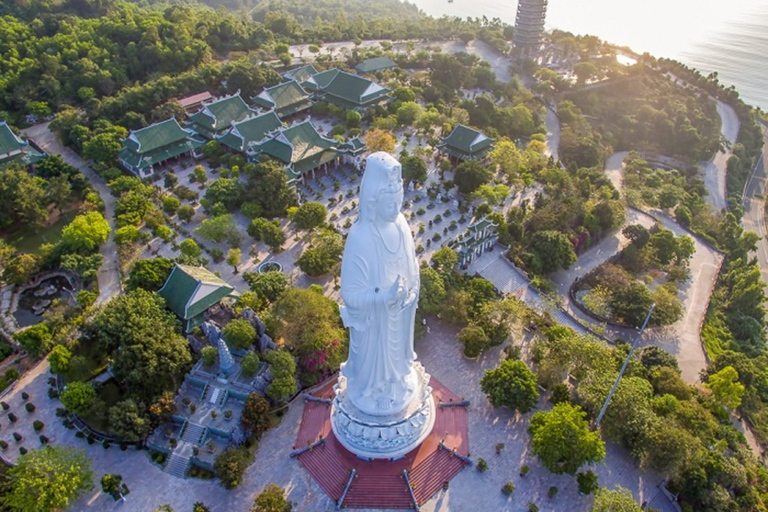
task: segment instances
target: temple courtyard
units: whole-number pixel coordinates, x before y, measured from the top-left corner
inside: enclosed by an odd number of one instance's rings
[[[429,331],[423,339],[416,342],[416,351],[426,370],[456,394],[471,401],[469,409],[469,452],[473,463],[481,456],[488,462],[489,469],[482,474],[473,466],[464,467],[451,481],[447,490],[440,490],[420,508],[425,511],[486,510],[525,511],[529,502],[536,503],[541,511],[588,511],[593,497],[578,495],[576,478],[566,475],[552,475],[529,454],[528,419],[532,413],[520,416],[505,409],[492,409],[478,384],[484,370],[497,366],[502,347],[493,348],[476,361],[464,358],[453,327],[434,318],[429,318]],[[299,397],[291,404],[279,425],[264,435],[252,465],[248,468],[240,485],[229,492],[215,481],[171,476],[153,463],[145,451],[121,450],[115,446],[106,450],[99,444],[90,445],[75,436],[74,431],[61,428],[61,422],[51,416],[60,402],[46,397],[49,374],[47,361],[43,361],[24,376],[14,388],[2,398],[11,405],[21,401],[19,395],[25,390],[34,399],[38,408],[34,415],[45,415],[46,431],[52,444],[72,445],[85,451],[91,460],[95,482],[106,473],[119,473],[132,491],[125,502],[115,502],[97,486],[72,505],[69,510],[93,512],[149,512],[164,504],[170,504],[176,512],[191,512],[194,502],[202,502],[213,512],[247,512],[252,505],[254,497],[268,484],[275,483],[285,488],[290,500],[296,504],[295,510],[303,512],[322,512],[335,509],[335,505],[297,460],[289,458],[296,440],[304,405],[304,399]],[[639,470],[630,455],[616,445],[608,445],[605,462],[591,467],[599,476],[600,485],[609,488],[620,485],[630,490],[640,502],[647,500],[654,505],[662,479],[657,475]],[[532,338],[531,333],[517,332],[512,337],[525,350]],[[516,488],[510,498],[504,495],[500,488],[508,481],[512,481]],[[550,500],[546,493],[551,486],[557,486],[560,492]],[[522,478],[519,474],[523,465],[530,466],[530,472]],[[549,403],[543,397],[538,410],[549,408]],[[498,456],[494,448],[499,443],[504,443],[504,448]],[[7,421],[3,421],[2,430],[10,428]]]

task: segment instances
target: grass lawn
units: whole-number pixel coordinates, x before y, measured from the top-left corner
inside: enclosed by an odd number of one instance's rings
[[[28,230],[23,227],[13,232],[7,237],[6,241],[15,247],[18,251],[26,253],[38,253],[40,246],[44,243],[57,244],[61,238],[61,234],[62,228],[74,218],[76,212],[68,212],[58,218],[56,222],[49,226],[43,227],[36,231]]]

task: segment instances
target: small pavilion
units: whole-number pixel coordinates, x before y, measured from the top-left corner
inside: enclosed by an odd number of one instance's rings
[[[313,105],[309,94],[297,81],[291,80],[265,89],[256,96],[251,98],[252,103],[256,106],[266,111],[273,110],[282,119],[305,112]]]
[[[155,166],[160,165],[184,155],[197,156],[197,150],[204,144],[203,140],[196,138],[192,131],[181,127],[174,117],[165,121],[153,124],[139,130],[132,130],[128,137],[122,141],[123,148],[118,154],[118,160],[123,167],[142,179],[151,176],[154,171]]]
[[[386,56],[382,56],[363,60],[355,66],[355,70],[359,73],[364,74],[370,74],[397,67],[397,63],[396,63]]]
[[[447,244],[447,246],[453,249],[459,256],[459,267],[463,269],[467,267],[472,261],[493,247],[498,239],[497,225],[485,216],[470,224],[465,232]]]
[[[209,308],[217,304],[226,297],[236,297],[240,295],[232,286],[205,268],[176,264],[174,268],[163,286],[157,293],[166,300],[167,306],[182,320],[184,332],[190,332],[205,321],[204,314]]]
[[[254,115],[234,124],[221,135],[216,138],[226,147],[233,151],[245,154],[252,152],[252,147],[263,141],[272,134],[283,127],[282,122],[274,110],[258,115]]]
[[[437,147],[440,152],[446,153],[453,163],[460,162],[467,160],[482,160],[493,148],[494,139],[488,137],[479,131],[461,124],[458,124],[449,135],[441,140]]]
[[[28,141],[24,140],[17,136],[5,121],[0,121],[0,169],[1,169],[13,163],[19,163],[25,166],[31,166],[46,156],[44,152],[38,151],[32,147]]]
[[[210,102],[206,102],[202,104],[202,108],[196,113],[189,116],[190,121],[188,125],[190,129],[208,139],[214,139],[220,135],[234,123],[242,120],[252,115],[258,114],[258,112],[250,108],[241,97],[239,91],[235,94],[218,98]]]

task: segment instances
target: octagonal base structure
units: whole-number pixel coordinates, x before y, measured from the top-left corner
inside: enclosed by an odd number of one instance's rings
[[[331,427],[331,407],[336,379],[331,380],[311,394],[312,399],[306,400],[295,448],[305,450],[296,457],[329,497],[339,505],[348,508],[392,508],[412,509],[426,502],[467,464],[464,459],[469,453],[467,410],[465,406],[442,407],[439,403],[457,403],[462,400],[432,376],[430,383],[434,405],[434,425],[422,443],[397,460],[379,459],[365,460],[350,452],[336,437]],[[408,483],[404,477],[404,471],[408,472]]]

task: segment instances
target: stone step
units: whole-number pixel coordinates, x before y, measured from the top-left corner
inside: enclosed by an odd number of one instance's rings
[[[205,431],[205,427],[189,422],[188,422],[185,429],[181,440],[187,442],[198,445]]]
[[[189,459],[179,455],[172,453],[166,464],[165,468],[165,472],[172,475],[180,478],[184,478],[186,474],[187,468],[189,464]]]
[[[208,402],[212,404],[216,404],[222,392],[221,388],[216,387],[212,387],[211,391],[208,396]]]

